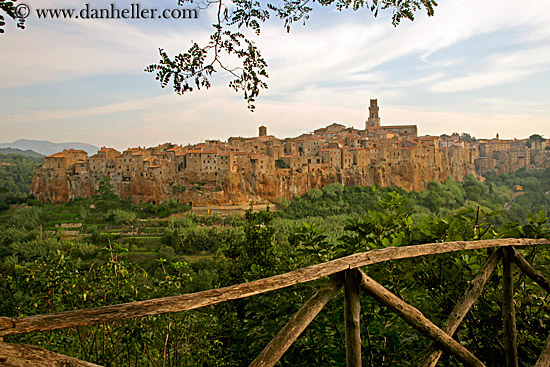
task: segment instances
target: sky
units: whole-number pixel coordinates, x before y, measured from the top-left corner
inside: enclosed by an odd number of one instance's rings
[[[24,30],[17,29],[10,19],[0,39],[0,143],[24,138],[62,142],[77,141],[120,149],[138,146],[152,146],[167,142],[185,145],[212,139],[226,140],[231,136],[256,136],[260,125],[268,126],[268,133],[281,138],[295,136],[335,122],[364,129],[370,98],[378,98],[382,125],[417,124],[420,135],[436,135],[466,132],[478,138],[525,138],[535,133],[550,138],[550,0],[440,0],[432,18],[419,11],[413,22],[404,19],[398,27],[392,26],[389,12],[374,16],[365,9],[355,12],[316,5],[305,25],[297,22],[287,34],[282,21],[274,18],[262,25],[260,36],[250,35],[268,64],[268,89],[261,91],[254,113],[249,111],[241,93],[237,93],[228,87],[230,76],[220,73],[213,78],[211,88],[179,96],[169,88],[162,89],[153,74],[144,72],[145,67],[159,60],[158,49],[163,48],[171,55],[186,51],[193,40],[205,44],[212,31],[214,8],[200,11],[198,19],[142,20],[100,19],[38,19],[34,11],[41,8],[84,8],[86,3],[95,8],[107,7],[112,3],[118,8],[130,7],[131,1],[115,0],[18,0],[32,9]],[[144,8],[177,9],[177,0],[134,1]]]

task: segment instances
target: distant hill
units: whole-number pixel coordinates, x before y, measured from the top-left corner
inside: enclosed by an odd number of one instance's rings
[[[50,155],[62,151],[63,149],[70,148],[84,150],[90,155],[96,154],[99,149],[98,147],[89,144],[77,142],[54,143],[49,141],[45,141],[24,139],[20,139],[11,143],[0,143],[0,148],[13,148],[23,150],[31,150],[39,153],[43,155]]]
[[[23,150],[15,148],[0,148],[0,154],[15,154],[29,157],[40,158],[44,157],[44,155],[36,152],[32,150]]]

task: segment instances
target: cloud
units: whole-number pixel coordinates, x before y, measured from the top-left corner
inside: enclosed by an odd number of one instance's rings
[[[131,100],[89,108],[69,110],[40,110],[26,111],[11,118],[11,122],[18,123],[32,121],[37,122],[51,120],[80,119],[98,116],[127,112],[140,111],[156,107],[167,102],[172,103],[176,103],[177,96],[173,95],[160,96]]]
[[[29,17],[25,30],[11,30],[3,36],[2,45],[0,77],[2,81],[0,88],[11,88],[20,86],[55,82],[88,76],[118,73],[141,73],[146,66],[158,60],[158,48],[162,47],[172,52],[184,50],[191,45],[187,31],[192,30],[193,38],[198,41],[207,41],[210,30],[208,26],[200,28],[195,20],[183,20],[179,23],[172,22],[172,27],[160,26],[162,21],[150,19],[150,22],[157,22],[159,26],[143,25],[143,21],[127,21],[112,19],[58,19],[52,20],[38,19]],[[44,8],[76,8],[75,2],[63,1],[50,2],[34,0],[30,9]],[[204,12],[201,22],[209,22],[209,12]],[[176,7],[177,2],[173,2],[170,7]]]
[[[414,22],[405,21],[396,29],[385,19],[365,21],[364,17],[353,17],[351,22],[343,22],[348,14],[320,9],[320,16],[313,16],[306,27],[294,26],[290,34],[284,32],[280,23],[267,23],[263,26],[262,35],[255,40],[270,64],[270,86],[282,90],[296,90],[308,85],[322,85],[328,81],[371,82],[364,79],[364,73],[388,62],[404,56],[417,54],[421,61],[429,63],[429,58],[436,52],[478,35],[527,24],[535,30],[548,28],[543,26],[550,8],[546,1],[538,1],[519,12],[517,2],[511,0],[485,1],[465,0],[441,3],[436,10],[436,16],[431,19],[420,13]],[[188,21],[168,27],[161,27],[162,22],[152,23],[145,27],[139,22],[108,20],[33,20],[24,31],[11,32],[3,42],[4,55],[15,55],[29,49],[33,57],[0,57],[2,64],[9,73],[3,72],[1,88],[5,88],[108,73],[139,73],[147,65],[158,60],[156,49],[162,47],[173,53],[185,50],[193,40],[206,42],[211,31],[210,22],[214,15],[214,8],[201,13],[200,23],[192,23]],[[52,7],[51,2],[34,0],[33,7],[45,6]],[[54,6],[75,6],[71,1],[54,1]],[[451,66],[456,60],[450,59],[443,62],[443,68]],[[169,0],[163,6],[175,6]]]
[[[406,22],[394,29],[388,22],[357,20],[341,22],[341,18],[346,19],[343,13],[328,12],[317,19],[313,17],[305,28],[295,26],[290,34],[284,34],[278,25],[266,26],[258,43],[270,65],[270,87],[280,90],[299,91],[306,86],[323,86],[327,83],[356,84],[366,83],[364,88],[370,88],[373,81],[382,83],[381,77],[371,79],[364,76],[391,72],[384,66],[409,55],[417,58],[417,69],[424,64],[424,72],[438,75],[436,77],[428,75],[418,78],[418,83],[441,80],[439,84],[428,89],[433,92],[447,92],[477,89],[489,85],[495,85],[500,80],[516,81],[541,69],[534,68],[507,76],[496,71],[490,76],[485,71],[477,73],[463,70],[463,55],[452,52],[443,60],[432,61],[433,56],[439,52],[481,36],[517,28],[531,31],[548,28],[550,2],[539,1],[531,3],[528,9],[519,9],[516,1],[509,0],[480,2],[472,0],[442,2],[437,8],[435,17],[431,18],[419,14],[414,22]],[[515,38],[506,40],[513,44],[521,43],[529,32],[525,31],[517,34]],[[401,81],[385,77],[386,85],[396,87]],[[481,57],[487,57],[492,62],[490,51],[482,51]],[[505,74],[511,69],[496,65]],[[512,50],[505,56],[512,57],[519,50]],[[404,68],[412,65],[397,65]]]
[[[550,69],[550,47],[546,46],[545,46],[491,56],[478,64],[484,65],[475,72],[437,82],[428,88],[431,92],[438,93],[450,93],[480,89],[492,86],[505,84],[518,81],[529,75],[545,71]]]
[[[414,22],[405,21],[397,28],[393,28],[385,15],[378,19],[364,13],[336,12],[332,9],[316,8],[306,28],[296,24],[288,35],[279,21],[263,24],[261,36],[253,37],[269,64],[269,89],[262,91],[255,113],[249,113],[241,96],[227,88],[228,76],[217,76],[213,88],[184,96],[166,95],[153,79],[133,94],[105,76],[121,74],[141,74],[145,66],[158,60],[157,48],[163,47],[171,54],[187,50],[192,41],[206,42],[212,29],[213,10],[202,12],[198,22],[144,22],[105,20],[29,21],[26,31],[10,30],[3,36],[0,57],[0,94],[8,96],[16,87],[21,99],[34,95],[33,86],[41,84],[58,91],[65,86],[61,81],[104,78],[105,84],[90,91],[89,96],[100,95],[103,89],[112,101],[98,101],[87,95],[65,92],[52,99],[51,107],[32,110],[32,106],[17,111],[5,98],[0,104],[5,117],[2,126],[10,139],[30,134],[68,137],[72,140],[88,139],[100,144],[124,145],[155,144],[168,140],[185,143],[210,138],[224,139],[231,135],[255,135],[258,124],[267,124],[271,132],[281,136],[293,136],[334,121],[362,128],[369,98],[379,98],[385,123],[419,123],[422,133],[450,132],[456,125],[478,131],[484,126],[498,127],[497,118],[484,107],[479,115],[464,115],[462,109],[445,101],[445,95],[467,91],[461,102],[467,104],[484,98],[527,99],[532,97],[517,95],[482,95],[478,92],[491,86],[520,83],[527,77],[544,73],[550,64],[549,40],[550,2],[546,0],[532,0],[527,7],[510,0],[453,0],[440,3],[433,18],[419,13]],[[547,88],[533,92],[539,115],[532,120],[529,110],[504,121],[515,127],[518,120],[544,131],[548,123]],[[32,7],[74,7],[72,0],[26,0],[33,1]],[[413,99],[440,114],[431,114],[407,103]],[[160,7],[174,7],[177,1],[143,2]],[[503,42],[490,46],[485,38],[494,35]],[[61,109],[59,105],[80,106]]]
[[[526,138],[535,133],[550,137],[550,127],[547,116],[539,116],[528,113],[468,113],[459,111],[443,112],[436,112],[409,105],[398,106],[394,105],[384,109],[381,123],[389,124],[393,122],[418,124],[420,135],[428,134],[433,135],[448,134],[454,132],[467,132],[478,138],[492,138],[498,133],[502,139]],[[407,116],[407,120],[403,121],[403,116]]]

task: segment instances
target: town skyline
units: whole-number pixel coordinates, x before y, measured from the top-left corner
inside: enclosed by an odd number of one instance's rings
[[[84,140],[69,142],[45,140],[41,139],[30,139],[22,138],[11,141],[0,142],[0,144],[11,147],[10,144],[20,141],[29,141],[44,142],[56,144],[84,144],[96,147],[98,150],[102,148],[112,148],[121,151],[133,148],[151,148],[167,144],[172,144],[180,146],[190,146],[203,143],[207,141],[214,140],[222,142],[226,142],[233,137],[240,137],[244,138],[253,137],[257,134],[259,128],[264,127],[269,128],[269,124],[263,124],[259,123],[255,126],[253,126],[248,134],[236,135],[229,135],[224,138],[207,138],[197,141],[188,141],[184,143],[168,139],[166,139],[155,145],[149,145],[136,143],[124,146],[122,145],[92,144]],[[501,136],[500,132],[497,131],[494,136],[490,136],[484,137],[480,136],[476,136],[467,131],[450,131],[439,134],[419,134],[422,130],[421,126],[416,125],[419,132],[418,136],[450,136],[457,133],[460,136],[466,134],[479,141],[485,141],[498,139],[503,140],[527,140],[530,136],[539,135],[545,139],[550,141],[550,139],[546,137],[538,132],[526,133],[525,136],[515,136],[510,138]],[[281,140],[297,138],[301,136],[313,134],[315,130],[333,124],[341,125],[350,128],[357,129],[356,125],[350,125],[336,121],[322,124],[312,130],[304,131],[293,136],[280,136],[269,133]],[[62,149],[72,147],[68,145]],[[42,154],[46,156],[50,154]]]
[[[223,142],[227,142],[232,137],[254,137],[259,128],[263,126],[269,128],[269,124],[259,124],[253,126],[248,134],[236,135],[229,135],[224,138],[206,138],[202,140],[182,142],[168,139],[162,140],[158,144],[150,145],[136,143],[127,145],[117,145],[97,144],[92,144],[85,140],[80,140],[71,142],[63,141],[57,141],[38,139],[27,139],[24,137],[11,141],[0,142],[0,144],[11,147],[10,144],[23,140],[52,143],[54,144],[80,144],[80,143],[88,145],[95,146],[98,150],[102,148],[112,148],[121,151],[133,148],[151,148],[169,143],[180,146],[187,146],[199,144],[211,140],[215,140]],[[550,138],[546,137],[538,132],[527,133],[523,136],[506,137],[502,135],[497,131],[494,136],[490,136],[484,137],[480,136],[476,136],[467,131],[450,131],[439,134],[419,134],[422,130],[421,126],[418,126],[419,136],[450,136],[454,134],[462,135],[467,134],[479,141],[485,141],[497,139],[504,140],[527,140],[530,136],[539,135],[546,140],[550,140]],[[313,134],[313,132],[319,128],[333,124],[337,124],[345,126],[348,128],[356,128],[355,125],[342,124],[338,121],[322,124],[316,128],[291,136],[280,136],[269,133],[281,140],[292,139],[304,135]],[[72,148],[68,145],[64,148]],[[42,154],[46,156],[50,154]]]
[[[534,135],[524,140],[503,140],[497,135],[494,139],[474,141],[467,135],[419,136],[417,125],[383,125],[377,100],[369,100],[369,114],[362,130],[335,123],[292,138],[281,139],[269,134],[267,126],[259,126],[257,135],[252,137],[233,136],[224,141],[213,139],[191,145],[181,145],[166,143],[150,147],[134,147],[121,151],[104,146],[96,153],[90,156],[83,150],[69,149],[47,156],[33,178],[31,193],[40,200],[54,202],[93,196],[106,179],[119,196],[140,203],[145,201],[157,204],[168,200],[205,205],[244,204],[261,201],[275,202],[280,198],[291,198],[328,184],[397,186],[409,190],[422,190],[430,181],[461,180],[471,174],[480,177],[486,172],[509,173],[521,168],[532,169],[550,168],[550,141]]]

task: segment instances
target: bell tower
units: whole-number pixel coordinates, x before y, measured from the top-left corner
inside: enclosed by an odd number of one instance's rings
[[[377,103],[377,99],[370,99],[369,112],[368,120],[367,120],[365,125],[365,129],[367,129],[370,127],[379,127],[380,125],[379,108]]]

